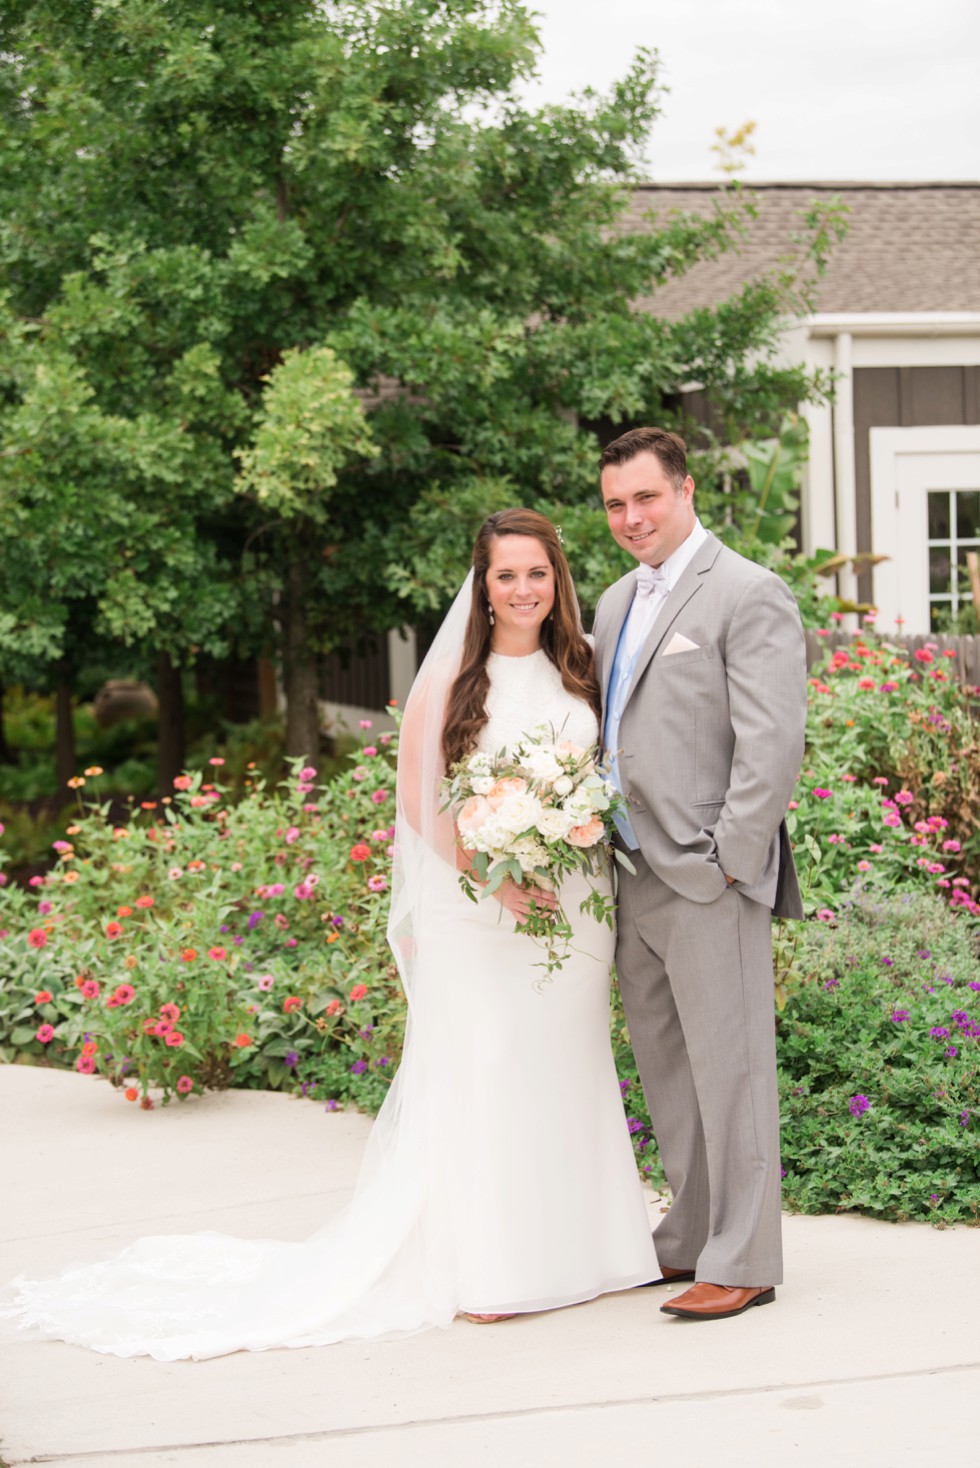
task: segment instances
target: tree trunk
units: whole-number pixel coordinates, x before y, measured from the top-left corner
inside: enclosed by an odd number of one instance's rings
[[[319,751],[320,722],[316,657],[309,645],[306,611],[307,570],[303,561],[296,559],[290,564],[287,575],[287,592],[284,609],[286,621],[285,640],[286,754],[291,757],[314,761]]]
[[[77,760],[73,725],[72,692],[71,683],[62,682],[57,685],[55,697],[56,707],[56,786],[59,797],[64,794],[68,780],[77,775]]]
[[[11,765],[17,763],[17,756],[7,742],[5,730],[4,701],[5,689],[4,684],[0,681],[0,763]]]
[[[175,665],[167,652],[162,651],[158,654],[157,669],[157,693],[159,705],[158,724],[158,787],[160,795],[173,794],[173,778],[183,771],[185,760],[185,713],[181,670]]]

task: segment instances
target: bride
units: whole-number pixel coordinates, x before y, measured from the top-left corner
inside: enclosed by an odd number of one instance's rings
[[[650,1281],[659,1274],[608,1040],[608,1004],[614,935],[578,908],[587,890],[584,876],[567,877],[561,899],[574,929],[573,952],[549,984],[542,984],[538,943],[514,929],[532,903],[553,903],[550,893],[508,882],[474,904],[460,890],[457,873],[468,864],[449,815],[440,811],[440,783],[448,763],[477,748],[494,755],[545,723],[586,748],[597,741],[599,694],[564,552],[552,523],[538,513],[517,508],[492,515],[477,534],[471,570],[419,672],[405,709],[398,761],[396,845],[388,935],[409,1002],[402,1064],[371,1132],[354,1198],[344,1211],[304,1243],[238,1239],[209,1232],[144,1238],[107,1261],[68,1269],[50,1280],[15,1280],[2,1314],[47,1336],[119,1356],[149,1355],[162,1361],[407,1334],[435,1325],[447,1327],[460,1312],[479,1323],[571,1304]]]

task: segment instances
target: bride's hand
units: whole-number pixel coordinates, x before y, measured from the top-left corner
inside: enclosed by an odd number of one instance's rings
[[[530,914],[532,905],[539,911],[545,909],[553,911],[557,905],[557,897],[554,892],[537,886],[516,885],[509,876],[501,884],[497,891],[493,894],[503,907],[520,923],[526,922]]]

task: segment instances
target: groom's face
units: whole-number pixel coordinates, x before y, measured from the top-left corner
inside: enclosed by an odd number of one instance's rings
[[[602,472],[601,489],[610,529],[615,541],[639,561],[657,567],[672,554],[689,535],[695,524],[693,502],[694,482],[688,475],[679,490],[655,454],[643,451],[624,464],[607,466]]]

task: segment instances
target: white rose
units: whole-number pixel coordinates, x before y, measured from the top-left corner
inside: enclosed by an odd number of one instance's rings
[[[495,782],[492,776],[481,775],[472,780],[472,786],[475,794],[487,796],[494,787]]]
[[[507,833],[518,834],[536,825],[541,808],[540,803],[536,797],[526,793],[513,793],[506,797],[495,813],[495,822]]]
[[[537,780],[543,782],[552,782],[561,775],[561,767],[551,751],[538,747],[528,752],[522,761],[522,765]]]
[[[536,824],[538,831],[548,840],[564,839],[572,828],[577,823],[575,818],[559,807],[543,807]]]
[[[561,775],[554,781],[553,788],[556,794],[561,797],[569,795],[572,791],[574,787],[573,781],[566,775]]]

